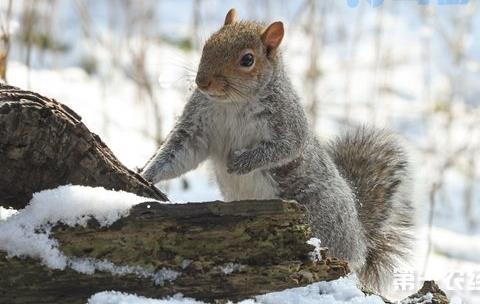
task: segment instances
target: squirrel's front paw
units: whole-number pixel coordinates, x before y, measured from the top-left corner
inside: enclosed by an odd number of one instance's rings
[[[144,169],[140,174],[143,178],[149,182],[154,184],[160,181],[162,176],[161,174],[167,170],[166,165],[160,162],[155,162],[157,163],[152,164],[145,168]]]
[[[153,182],[155,175],[155,171],[153,170],[146,170],[140,173],[140,174],[143,178],[149,182]]]
[[[251,159],[248,152],[245,150],[238,150],[230,153],[230,154],[227,161],[227,172],[231,174],[233,174],[232,173],[241,175],[242,174],[246,174],[250,172],[254,169],[251,165]]]

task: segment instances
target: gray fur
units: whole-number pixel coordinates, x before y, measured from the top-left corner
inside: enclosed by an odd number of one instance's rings
[[[375,290],[379,290],[387,285],[392,278],[393,272],[398,261],[408,257],[411,249],[414,211],[411,200],[411,184],[408,160],[404,151],[394,136],[385,131],[363,127],[346,133],[330,143],[328,150],[329,154],[334,161],[342,176],[348,180],[356,198],[360,221],[366,233],[365,240],[367,247],[366,264],[357,271],[360,279],[366,286]]]
[[[212,161],[220,190],[227,201],[247,199],[268,199],[275,198],[295,200],[306,207],[313,232],[334,255],[348,260],[352,269],[357,272],[364,285],[377,289],[392,270],[396,257],[401,257],[408,248],[408,232],[411,225],[411,205],[407,192],[400,192],[409,178],[404,152],[390,136],[383,132],[366,129],[362,129],[346,135],[330,145],[321,144],[309,129],[305,113],[281,63],[280,54],[276,54],[262,75],[246,89],[236,87],[244,93],[229,95],[220,101],[197,89],[190,98],[181,117],[163,145],[157,153],[147,164],[141,175],[154,183],[179,176],[195,168],[207,158]],[[235,86],[235,80],[225,77],[221,80],[231,86]]]

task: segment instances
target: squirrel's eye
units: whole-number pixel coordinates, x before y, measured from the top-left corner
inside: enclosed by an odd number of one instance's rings
[[[242,57],[240,61],[240,65],[244,67],[248,67],[252,66],[254,62],[254,58],[253,54],[249,53],[248,53],[243,56]]]

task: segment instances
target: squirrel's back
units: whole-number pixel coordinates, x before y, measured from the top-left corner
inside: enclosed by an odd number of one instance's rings
[[[330,143],[329,148],[329,153],[342,176],[348,180],[357,199],[358,214],[365,231],[367,243],[367,255],[365,264],[358,273],[360,281],[368,287],[378,290],[390,280],[397,262],[407,257],[411,248],[412,239],[411,232],[414,211],[409,193],[410,180],[409,165],[406,154],[393,136],[385,131],[362,127],[346,133]]]

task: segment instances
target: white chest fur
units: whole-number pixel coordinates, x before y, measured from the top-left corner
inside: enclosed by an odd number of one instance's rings
[[[219,187],[226,201],[250,199],[271,199],[277,197],[273,181],[271,177],[257,170],[245,175],[229,174],[227,171],[226,163],[229,152],[239,150],[248,149],[262,141],[270,139],[270,132],[267,126],[267,122],[262,117],[261,113],[265,110],[261,104],[254,102],[250,102],[243,105],[218,105],[211,110],[215,112],[216,121],[211,136],[210,153]]]

